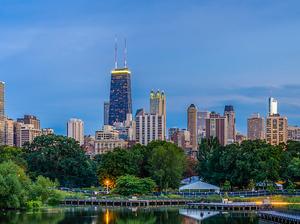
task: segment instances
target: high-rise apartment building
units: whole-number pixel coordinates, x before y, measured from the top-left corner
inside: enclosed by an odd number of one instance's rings
[[[109,123],[109,107],[110,103],[108,102],[104,102],[104,125],[108,125]]]
[[[213,137],[218,139],[220,144],[224,146],[228,144],[227,135],[228,130],[227,117],[225,116],[221,116],[221,115],[214,112],[213,112],[209,115],[211,116],[207,119],[206,120],[206,138],[208,138]]]
[[[236,134],[235,125],[236,121],[234,107],[231,105],[226,105],[224,111],[224,116],[226,117],[227,121],[227,138],[228,144],[234,143],[236,139]]]
[[[25,124],[32,124],[35,129],[41,129],[40,126],[40,121],[36,116],[32,115],[24,115],[24,117],[22,118],[18,118],[17,121],[18,122]]]
[[[26,124],[19,122],[14,122],[14,133],[13,135],[14,145],[18,147],[22,147],[25,143],[32,143],[35,138],[41,135],[41,131],[40,129],[36,129],[33,124]]]
[[[156,114],[164,116],[165,121],[163,122],[166,124],[166,96],[164,92],[159,90],[155,92],[155,91],[152,90],[150,93],[150,114]],[[165,130],[165,134],[167,131],[168,130]],[[165,126],[166,129],[166,125]]]
[[[190,142],[192,149],[193,150],[197,150],[198,148],[197,129],[197,109],[195,105],[193,104],[192,104],[188,107],[187,112],[187,129],[190,133]]]
[[[4,129],[4,145],[10,146],[14,146],[14,120],[6,117],[5,118],[4,124],[5,122]]]
[[[266,126],[266,140],[268,143],[273,145],[277,145],[281,143],[286,143],[288,138],[288,122],[286,117],[283,117],[278,114],[272,114],[274,115],[270,115],[267,117]]]
[[[84,143],[84,122],[82,120],[74,118],[73,118],[69,120],[67,124],[67,136],[74,139],[79,142],[80,145],[83,145]]]
[[[271,97],[269,99],[269,114],[270,116],[278,114],[278,102],[275,98]]]
[[[136,141],[142,145],[146,145],[152,141],[157,140],[165,140],[165,129],[166,131],[164,120],[165,122],[165,119],[163,115],[145,113],[144,110],[139,110],[139,111],[136,115]]]
[[[250,140],[261,140],[265,139],[265,119],[262,117],[261,117],[259,113],[255,113],[257,114],[253,114],[250,118],[247,119],[247,138]]]
[[[5,113],[4,108],[5,110],[4,103],[5,103],[4,100],[5,100],[4,97],[4,93],[5,83],[1,81],[0,82],[0,145],[4,145],[4,137],[5,121]]]
[[[296,126],[288,126],[288,140],[296,141],[300,141],[300,127]]]
[[[202,139],[206,137],[206,119],[210,118],[209,117],[210,113],[209,111],[198,111],[197,114],[197,127],[198,139]]]
[[[19,147],[23,146],[21,144],[21,129],[22,125],[23,125],[25,124],[16,121],[15,123],[14,121],[14,146]]]

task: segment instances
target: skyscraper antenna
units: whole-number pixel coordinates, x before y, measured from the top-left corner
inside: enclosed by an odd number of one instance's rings
[[[114,60],[115,64],[115,68],[116,70],[118,66],[117,63],[117,38],[115,35],[115,56]]]
[[[125,44],[124,49],[124,67],[127,68],[127,41],[125,37],[124,44]]]

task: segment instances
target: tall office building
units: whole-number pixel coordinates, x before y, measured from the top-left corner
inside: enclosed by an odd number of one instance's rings
[[[4,145],[10,146],[14,146],[14,120],[5,117],[4,134]]]
[[[24,117],[22,118],[18,118],[17,121],[18,122],[25,124],[32,124],[35,130],[36,129],[41,129],[40,126],[40,121],[36,116],[32,115],[24,115]]]
[[[226,105],[224,111],[224,116],[226,117],[227,121],[227,138],[228,144],[234,143],[236,139],[236,134],[235,125],[236,121],[234,107],[231,105]]]
[[[270,115],[267,117],[266,126],[266,140],[269,144],[276,145],[277,145],[281,143],[285,143],[287,142],[288,134],[288,122],[286,117],[283,117],[278,114],[273,114],[275,115]]]
[[[271,97],[269,99],[269,114],[270,116],[278,114],[278,102],[275,98]]]
[[[0,145],[4,145],[4,137],[5,121],[5,113],[4,108],[5,110],[4,103],[4,93],[5,83],[1,81],[0,82]]]
[[[157,140],[165,140],[165,129],[166,131],[164,120],[165,122],[164,116],[162,115],[145,113],[144,110],[139,110],[139,111],[136,115],[136,141],[142,145],[146,145],[152,141]]]
[[[188,121],[187,125],[187,129],[190,133],[190,143],[192,147],[192,150],[197,150],[198,148],[197,130],[197,109],[195,105],[193,104],[192,104],[188,107],[187,112],[187,121]]]
[[[247,119],[247,138],[250,140],[257,140],[257,139],[261,140],[265,139],[265,121],[263,117],[261,117],[259,113],[255,113],[257,114],[253,114],[250,118]]]
[[[84,143],[84,124],[82,120],[74,118],[73,118],[69,120],[67,124],[67,136],[74,139],[80,143],[80,145],[83,145]]]
[[[110,103],[108,102],[104,102],[104,125],[108,125],[109,123],[109,107]]]
[[[127,114],[132,114],[132,107],[131,84],[131,73],[127,66],[126,55],[127,51],[126,44],[126,40],[125,40],[124,63],[124,68],[118,68],[117,57],[117,45],[115,45],[115,68],[111,72],[111,83],[110,90],[109,121],[109,125],[113,125],[116,122],[125,122]]]
[[[154,114],[163,115],[165,120],[164,123],[166,124],[166,97],[165,93],[163,91],[159,91],[159,90],[155,92],[152,90],[150,93],[150,114]],[[166,128],[166,126],[165,124],[165,128]],[[166,133],[166,131],[165,129],[165,133]]]
[[[202,139],[206,137],[206,119],[210,118],[209,117],[210,113],[209,111],[198,111],[197,114],[197,127],[198,139]]]
[[[206,138],[208,138],[213,137],[218,139],[220,144],[224,146],[228,144],[228,142],[227,138],[228,134],[227,135],[228,130],[227,117],[225,116],[221,116],[221,115],[214,112],[213,112],[209,115],[211,116],[207,119],[206,120]]]
[[[288,126],[288,140],[296,141],[300,141],[300,127],[296,126]]]

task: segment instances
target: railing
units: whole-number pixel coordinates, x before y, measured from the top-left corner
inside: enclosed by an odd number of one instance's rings
[[[300,196],[300,190],[296,190],[292,192],[290,192],[286,190],[276,190],[271,192],[266,190],[261,190],[257,191],[242,191],[226,192],[222,192],[222,191],[218,193],[216,192],[181,192],[175,191],[161,192],[157,192],[153,193],[153,196],[170,195],[172,195],[171,194],[189,198],[196,197],[205,197],[213,195],[219,195],[223,196],[226,194],[231,197],[253,197],[278,195],[289,196]],[[60,188],[60,190],[71,192],[77,192],[84,193],[88,195],[95,195],[95,191],[97,195],[104,195],[107,193],[104,191],[100,191],[86,190],[71,188]]]

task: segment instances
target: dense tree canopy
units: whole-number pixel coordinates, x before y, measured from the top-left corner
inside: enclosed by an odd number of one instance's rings
[[[52,180],[56,180],[57,179],[62,186],[75,187],[91,186],[97,184],[96,169],[95,163],[90,158],[86,156],[84,152],[79,145],[74,139],[62,136],[50,135],[43,135],[35,138],[33,142],[24,146],[26,154],[25,155],[28,165],[28,170],[31,176],[35,178],[40,175],[48,177]]]
[[[128,196],[131,195],[142,195],[152,193],[155,189],[156,185],[154,181],[150,178],[140,178],[130,175],[126,175],[118,178],[116,182],[116,187],[114,190],[114,192],[119,194]]]
[[[174,144],[167,142],[154,142],[149,144],[150,154],[148,160],[148,166],[150,175],[153,180],[155,180],[158,186],[161,190],[171,188],[175,189],[179,187],[180,181],[182,179],[186,164],[186,157],[182,149],[178,147]]]
[[[27,165],[26,160],[22,157],[24,157],[24,152],[22,148],[13,147],[9,146],[0,146],[0,163],[6,161],[10,160],[17,164],[25,169],[26,169]]]
[[[296,181],[300,178],[299,171],[300,166],[299,161],[300,143],[290,142],[286,145],[273,146],[263,141],[258,140],[254,141],[245,141],[240,144],[233,144],[225,146],[221,146],[216,139],[211,138],[203,141],[199,147],[198,159],[199,161],[198,171],[200,176],[205,180],[214,184],[222,185],[227,181],[231,182],[232,187],[241,188],[253,188],[253,183],[266,182],[264,183],[275,182],[281,180],[287,183],[290,180]]]
[[[23,169],[11,161],[9,161],[0,163],[0,208],[9,208],[7,209],[16,208],[20,208],[25,207],[27,201],[29,197],[28,192],[30,191],[31,183],[30,179],[26,175]]]
[[[98,165],[98,172],[100,183],[103,183],[106,178],[114,180],[121,176],[128,175],[133,175],[141,178],[150,177],[154,180],[160,189],[171,188],[177,188],[185,170],[186,158],[182,149],[171,143],[162,141],[154,141],[146,146],[137,145],[128,150],[120,149],[116,149],[113,151],[96,157],[95,159]]]

